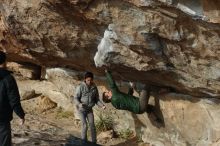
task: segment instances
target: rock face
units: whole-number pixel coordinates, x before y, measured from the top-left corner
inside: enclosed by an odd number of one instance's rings
[[[153,145],[154,144],[160,146],[173,145],[184,146],[188,145],[203,146],[211,146],[218,145],[219,143],[220,126],[219,123],[220,118],[218,115],[220,112],[219,104],[220,100],[210,99],[202,99],[202,100],[188,96],[178,94],[171,93],[169,94],[160,95],[160,97],[155,98],[155,102],[153,99],[153,103],[156,107],[156,114],[160,120],[154,118],[151,114],[149,115],[145,114],[137,117],[143,125],[136,123],[137,128],[139,125],[140,127],[136,129],[142,129],[142,137],[144,141]]]
[[[99,90],[103,90],[104,81],[102,77],[104,75],[103,68],[108,66],[113,72],[113,76],[117,79],[135,81],[157,86],[170,88],[172,92],[165,97],[155,97],[161,101],[159,104],[161,108],[160,115],[163,115],[164,125],[160,125],[160,121],[152,115],[133,115],[125,111],[116,111],[112,113],[119,124],[117,127],[135,129],[142,132],[141,138],[147,143],[158,145],[218,145],[220,136],[219,131],[219,121],[220,73],[220,16],[220,5],[218,0],[120,0],[86,0],[15,0],[1,0],[0,5],[0,49],[7,52],[9,61],[13,61],[9,66],[20,77],[27,81],[19,81],[19,88],[24,99],[34,98],[36,94],[41,94],[67,110],[74,110],[71,101],[71,97],[74,93],[76,85],[82,80],[83,72],[89,70],[95,73]],[[116,117],[120,115],[125,115],[125,119]],[[129,121],[123,127],[122,121]],[[152,125],[152,118],[157,124]],[[133,124],[139,120],[139,124]],[[142,126],[138,125],[142,122]]]
[[[125,79],[136,80],[143,82],[148,82],[162,86],[169,86],[180,92],[182,92],[197,96],[212,96],[219,97],[219,61],[218,57],[219,47],[219,43],[216,43],[220,34],[215,31],[220,29],[219,27],[213,24],[202,21],[197,13],[189,12],[192,17],[181,13],[176,10],[171,11],[167,9],[158,7],[155,9],[148,8],[144,11],[129,7],[124,11],[117,7],[113,14],[119,18],[113,22],[105,32],[103,38],[98,47],[98,51],[94,59],[97,66],[109,66],[115,68],[121,74],[123,74]],[[181,6],[184,12],[188,9],[181,3],[177,6]],[[206,35],[207,31],[211,35],[210,37]],[[211,42],[210,38],[213,38]]]
[[[127,0],[121,1],[73,1],[67,0],[63,1],[59,0],[40,1],[36,0],[30,2],[26,0],[16,0],[10,1],[2,0],[1,5],[1,24],[0,32],[1,48],[9,53],[10,60],[35,64],[39,66],[57,66],[73,68],[80,71],[87,70],[91,70],[101,75],[102,71],[98,68],[96,68],[93,59],[97,50],[105,50],[104,54],[99,52],[104,63],[117,70],[125,79],[143,82],[149,82],[161,86],[167,86],[172,88],[179,92],[190,94],[196,96],[210,96],[219,97],[219,78],[220,74],[219,51],[219,34],[220,28],[218,22],[219,8],[215,1],[197,0],[192,2],[189,0],[169,0],[153,1],[149,0],[141,1],[136,0],[134,1]],[[112,37],[109,32],[113,33]],[[99,62],[97,58],[95,62]]]

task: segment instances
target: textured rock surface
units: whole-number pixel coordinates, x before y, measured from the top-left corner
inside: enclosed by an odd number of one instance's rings
[[[156,105],[156,115],[160,117],[161,120],[158,123],[158,120],[154,118],[150,115],[145,114],[145,115],[138,116],[140,120],[143,125],[138,125],[142,127],[142,137],[144,141],[153,144],[162,145],[166,146],[167,145],[175,145],[182,146],[191,145],[206,146],[215,145],[219,143],[220,129],[219,121],[220,119],[219,115],[220,111],[219,100],[211,99],[204,99],[200,100],[200,99],[189,96],[175,94],[171,93],[172,94],[168,94],[162,95],[154,101],[154,99],[152,103]]]
[[[2,0],[1,5],[1,26],[0,31],[1,47],[8,52],[11,60],[35,64],[43,67],[48,66],[57,66],[73,68],[76,70],[91,70],[97,73],[101,73],[100,69],[95,68],[93,58],[105,31],[109,24],[114,24],[113,30],[115,37],[102,44],[103,48],[110,47],[112,52],[106,54],[106,61],[110,66],[114,68],[127,79],[143,82],[148,82],[162,86],[169,86],[180,92],[186,93],[197,96],[214,96],[219,97],[219,78],[220,74],[219,51],[219,34],[220,28],[218,23],[219,9],[218,5],[213,1],[200,0],[192,2],[188,0],[160,1],[152,1],[148,0],[142,1],[106,1],[94,0],[96,1],[45,0],[41,1],[35,0],[30,2],[26,0],[14,0],[10,1]],[[209,22],[215,22],[216,24]]]
[[[22,81],[17,81],[19,87],[19,91],[22,93],[28,93],[34,91],[35,91],[37,97],[41,95],[48,97],[51,100],[56,103],[57,103],[57,106],[60,107],[64,108],[64,109],[69,111],[73,111],[73,105],[72,105],[70,97],[65,95],[65,93],[62,93],[56,86],[56,85],[51,82],[47,81],[42,81],[42,82],[34,80],[20,80]],[[22,94],[20,95],[24,95],[26,94]]]
[[[40,79],[41,73],[41,67],[34,64],[25,63],[21,64],[23,63],[9,62],[7,64],[8,69],[12,71],[12,73],[13,71],[15,75],[21,79],[30,79],[35,80]]]
[[[220,42],[219,38],[220,32],[220,8],[218,0],[123,0],[90,0],[86,1],[72,0],[1,0],[0,5],[0,48],[8,53],[11,69],[24,79],[33,79],[28,81],[18,81],[21,92],[23,96],[30,93],[42,94],[67,110],[74,110],[71,101],[71,97],[74,93],[74,88],[82,79],[83,72],[88,69],[96,74],[96,81],[101,92],[103,88],[103,68],[98,68],[94,66],[107,66],[113,70],[114,75],[117,79],[137,81],[154,85],[171,88],[174,94],[159,98],[161,109],[160,116],[162,115],[165,122],[165,127],[161,126],[157,118],[151,115],[136,115],[123,111],[110,111],[116,120],[118,129],[134,128],[138,132],[142,131],[142,139],[147,143],[158,145],[218,145],[220,136],[219,131],[219,101],[217,100],[220,96]]]

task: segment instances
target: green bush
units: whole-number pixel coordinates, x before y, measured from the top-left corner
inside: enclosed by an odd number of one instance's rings
[[[111,116],[107,115],[103,116],[102,114],[99,114],[98,117],[99,118],[95,123],[97,131],[100,132],[111,130],[113,129],[114,121],[113,123],[113,118]]]
[[[68,111],[64,111],[62,108],[58,108],[57,110],[56,117],[58,119],[66,118],[73,117],[73,113]]]
[[[118,132],[117,133],[119,137],[124,139],[128,139],[133,135],[133,131],[132,131],[129,129],[124,129],[126,130],[122,130]]]

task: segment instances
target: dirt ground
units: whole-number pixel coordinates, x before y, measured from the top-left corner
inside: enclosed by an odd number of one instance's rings
[[[43,112],[38,110],[36,102],[37,98],[32,100],[24,101],[22,103],[26,113],[26,121],[24,125],[20,125],[20,121],[15,114],[14,119],[12,122],[12,132],[13,142],[14,146],[79,146],[83,145],[80,138],[80,121],[75,120],[73,114],[71,113],[61,111],[59,108],[54,108]],[[144,143],[139,143],[136,137],[128,139],[116,138],[111,138],[104,142],[99,142],[103,140],[98,140],[98,145],[104,145],[127,146],[144,146]],[[85,145],[93,145],[89,143]],[[89,138],[90,140],[90,135]]]

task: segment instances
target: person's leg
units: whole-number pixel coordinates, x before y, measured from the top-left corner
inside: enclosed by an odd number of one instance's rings
[[[88,114],[87,118],[88,116],[88,120],[91,132],[92,142],[95,143],[96,143],[96,129],[94,121],[94,116],[93,112],[92,112],[88,113]]]
[[[87,141],[87,128],[88,130],[86,118],[87,117],[87,113],[85,112],[79,111],[79,114],[81,122],[81,137],[83,141]]]
[[[149,86],[145,85],[141,91],[140,94],[140,112],[142,113],[146,111],[147,111],[148,103],[150,96],[150,90]]]
[[[12,145],[11,138],[11,129],[10,122],[6,122],[8,123],[0,123],[0,146],[11,146]]]

